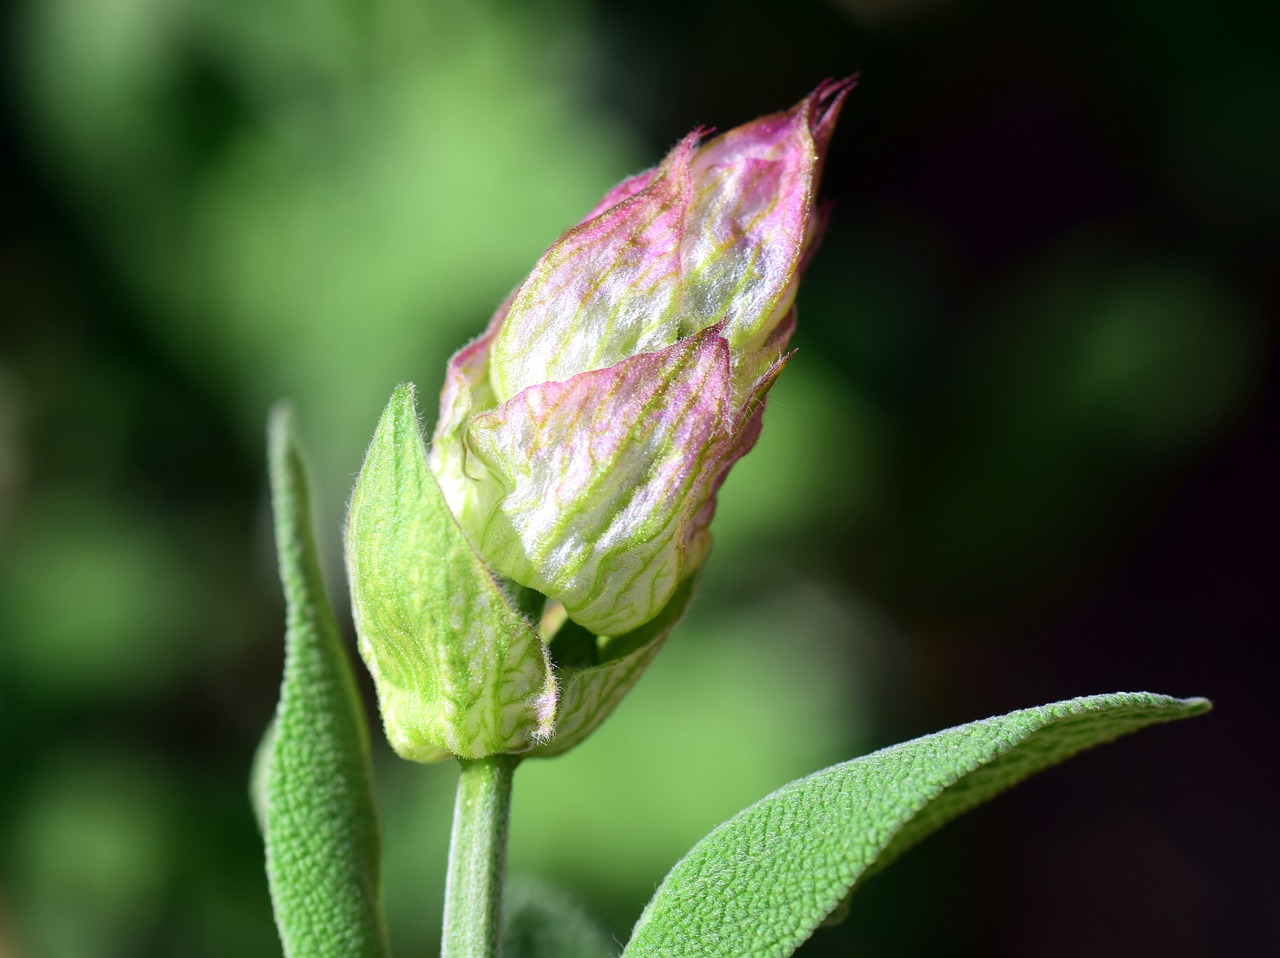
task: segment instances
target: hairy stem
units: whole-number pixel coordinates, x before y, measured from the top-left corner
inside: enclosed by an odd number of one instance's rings
[[[501,953],[502,904],[505,876],[512,778],[517,759],[508,755],[497,755],[482,759],[462,761],[454,814],[445,900],[442,958],[499,958]]]

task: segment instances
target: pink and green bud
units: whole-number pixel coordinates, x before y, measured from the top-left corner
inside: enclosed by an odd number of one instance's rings
[[[399,388],[383,415],[352,499],[347,532],[347,562],[361,652],[374,677],[387,734],[399,754],[419,760],[510,752],[553,755],[577,744],[608,714],[656,654],[688,604],[694,576],[706,556],[717,493],[731,468],[756,443],[768,392],[786,362],[798,282],[820,236],[824,217],[814,201],[824,158],[850,80],[827,82],[791,109],[741,126],[704,143],[697,132],[683,139],[657,167],[618,184],[583,220],[554,243],[477,338],[450,359],[431,451],[424,451],[411,387]]]
[[[573,620],[598,635],[619,635],[652,619],[705,557],[716,493],[730,468],[756,442],[766,394],[785,362],[799,278],[822,228],[815,197],[826,149],[850,81],[828,82],[789,111],[762,118],[701,144],[697,133],[683,139],[658,167],[619,184],[583,221],[555,242],[480,337],[451,360],[430,460],[447,500],[485,559],[499,574],[561,602]]]

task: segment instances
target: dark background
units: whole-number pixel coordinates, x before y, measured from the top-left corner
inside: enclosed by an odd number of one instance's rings
[[[946,830],[859,891],[846,924],[817,933],[804,955],[1233,956],[1268,953],[1277,943],[1272,716],[1267,706],[1277,578],[1275,326],[1280,225],[1280,16],[1264,4],[1139,0],[1034,4],[924,0],[603,3],[436,0],[33,0],[5,5],[5,111],[0,232],[0,957],[278,955],[246,784],[252,752],[275,703],[283,627],[267,524],[261,429],[271,401],[292,396],[309,450],[336,606],[345,608],[338,562],[342,505],[383,401],[406,378],[432,397],[449,353],[474,333],[549,242],[623,175],[647,166],[698,123],[726,128],[795,102],[823,78],[862,71],[829,156],[825,192],[838,207],[800,298],[799,352],[772,398],[763,441],[724,488],[714,553],[696,611],[614,719],[571,756],[522,769],[516,785],[512,871],[547,877],[583,900],[621,941],[665,869],[715,822],[795,776],[863,751],[970,719],[1083,693],[1142,689],[1215,699],[1211,716],[1141,734],[1046,774]],[[434,951],[454,769],[398,762],[375,740],[392,940],[400,956]]]

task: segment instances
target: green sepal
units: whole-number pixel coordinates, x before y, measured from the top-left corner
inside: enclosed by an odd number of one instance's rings
[[[1206,699],[1178,699],[1146,693],[1117,693],[1079,698],[978,721],[903,743],[790,783],[713,830],[672,869],[639,918],[622,958],[711,958],[778,958],[792,954],[862,881],[944,824],[1024,779],[1082,751],[1153,724],[1201,714],[1211,707]]]
[[[560,672],[561,690],[553,739],[528,752],[528,757],[552,757],[563,753],[587,738],[618,705],[653,660],[690,605],[697,578],[696,574],[682,581],[659,615],[638,628],[617,637],[599,637],[595,639],[597,664],[578,669],[566,668]],[[572,630],[575,624],[570,622],[565,627]]]
[[[255,759],[250,792],[265,839],[267,871],[277,927],[286,955],[292,958],[380,958],[389,954],[380,891],[380,840],[373,793],[368,731],[350,663],[341,644],[316,557],[304,470],[291,433],[289,410],[277,406],[269,421],[269,459],[276,542],[287,613],[284,674],[278,708]]]
[[[416,761],[434,761],[451,754],[467,759],[523,750],[549,737],[556,704],[556,687],[549,659],[533,624],[518,611],[458,525],[428,465],[411,384],[397,387],[378,424],[352,497],[346,533],[347,568],[361,655],[373,676],[387,736],[397,754]]]

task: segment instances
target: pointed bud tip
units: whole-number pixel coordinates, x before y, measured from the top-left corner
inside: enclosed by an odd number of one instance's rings
[[[799,105],[808,111],[810,131],[819,155],[823,157],[829,143],[845,99],[850,91],[856,87],[860,75],[856,73],[840,79],[827,78]]]

